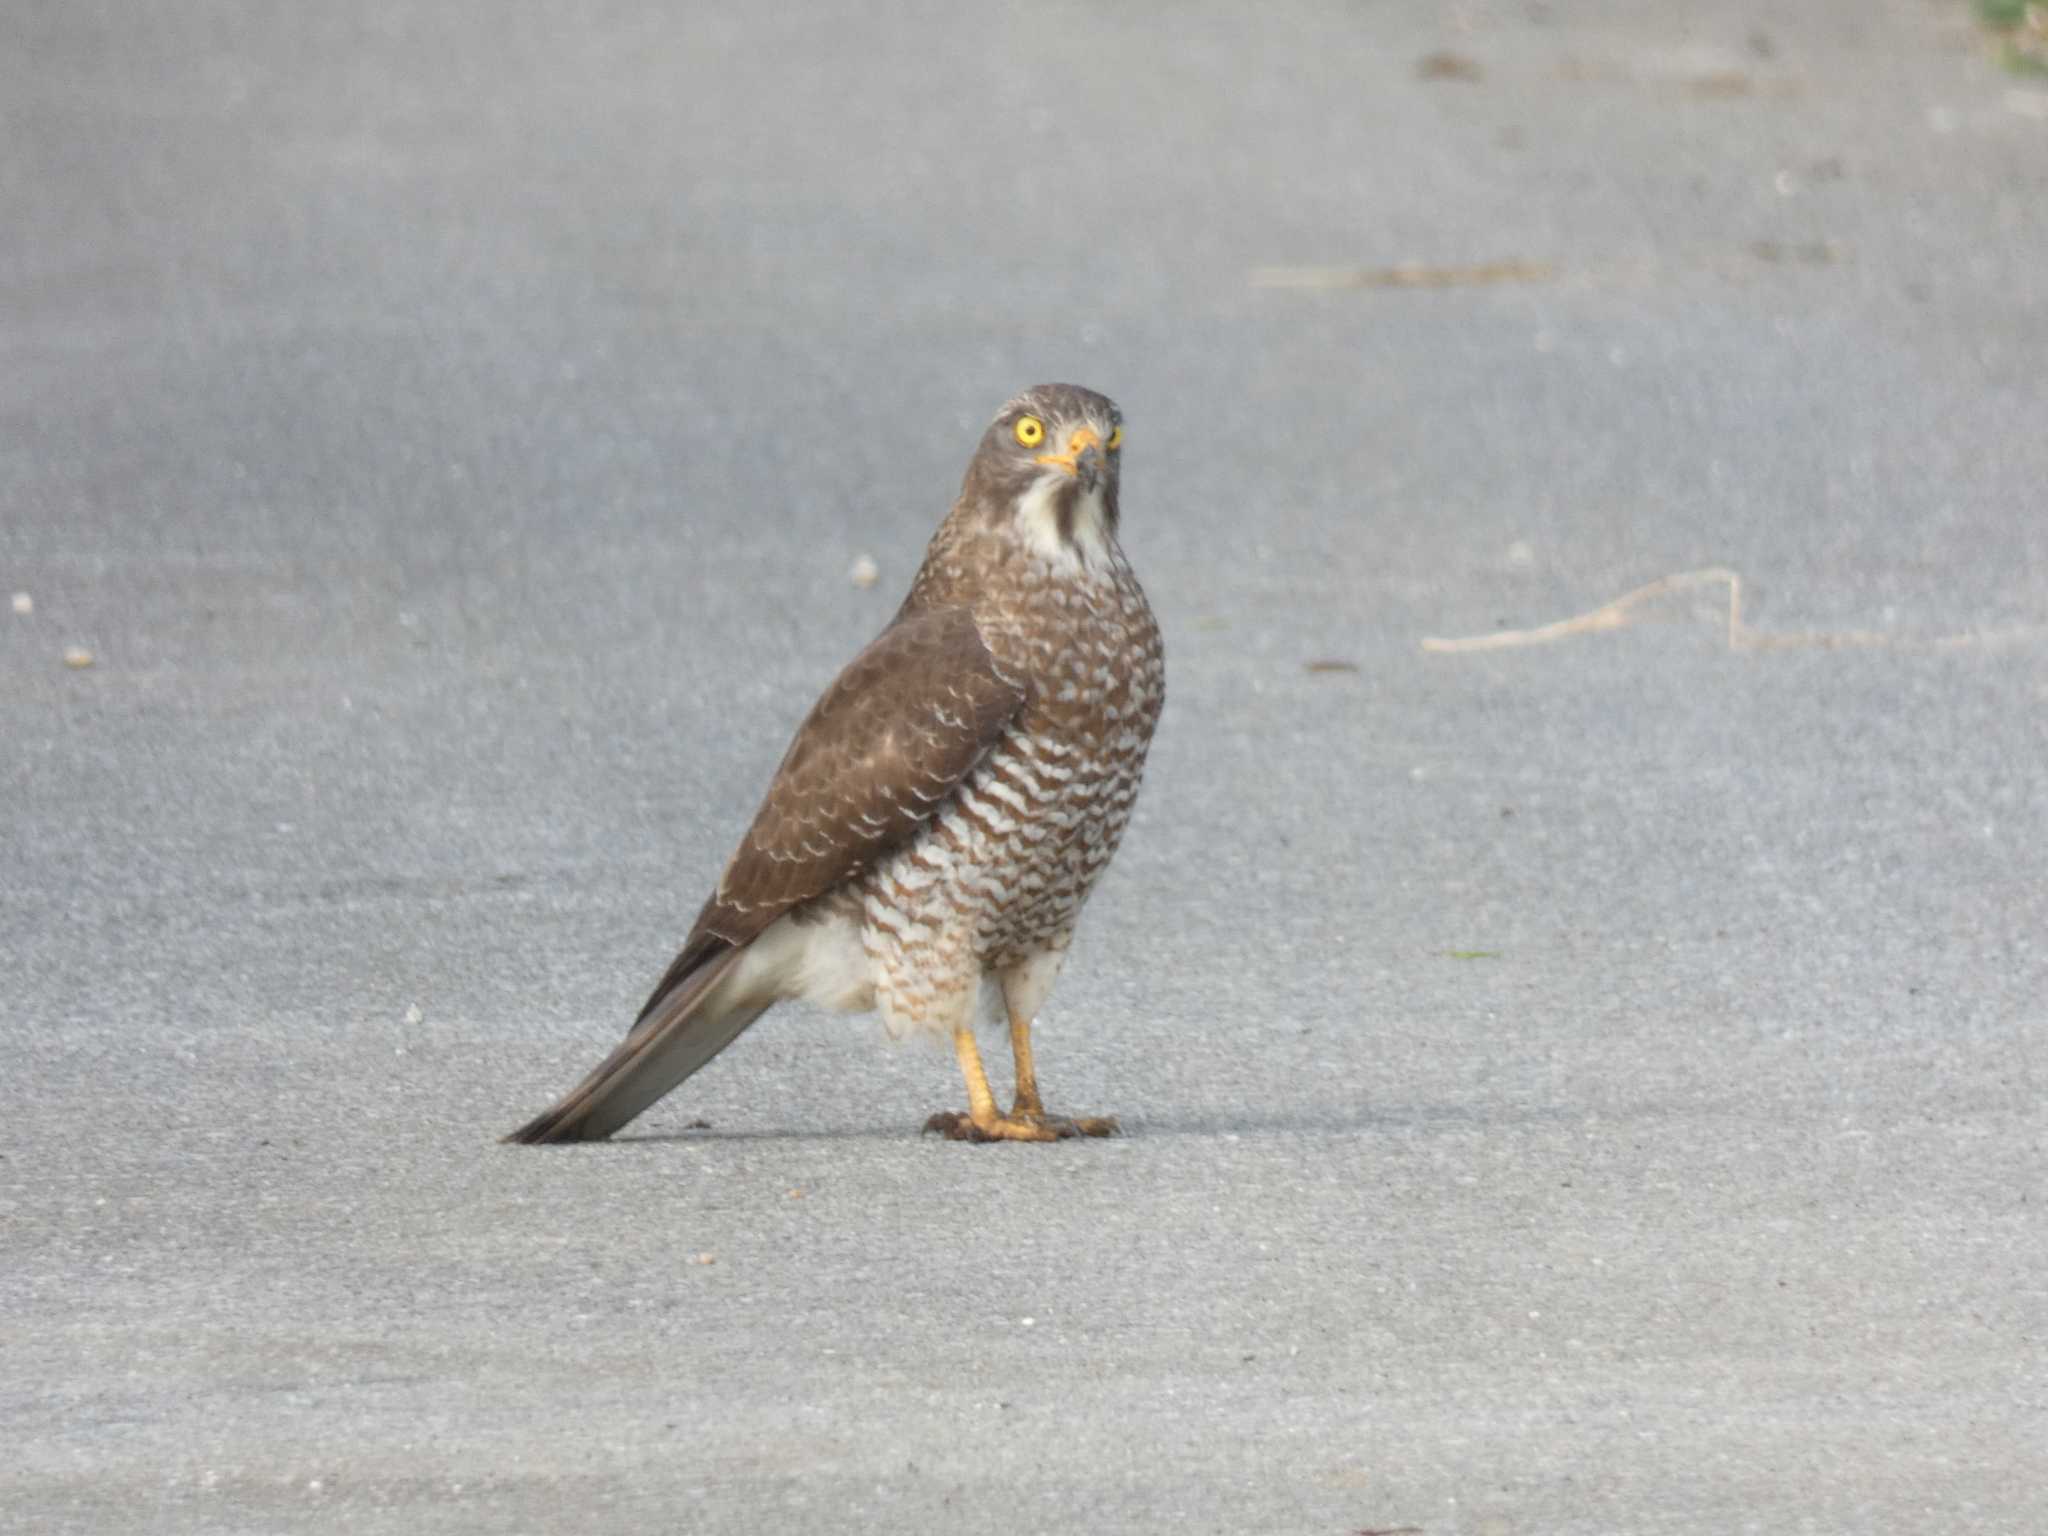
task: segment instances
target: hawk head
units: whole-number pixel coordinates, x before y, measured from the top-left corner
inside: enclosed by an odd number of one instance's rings
[[[1118,519],[1118,474],[1123,435],[1121,412],[1109,398],[1077,385],[1053,384],[1032,387],[1005,405],[988,427],[967,470],[961,500],[1050,560],[1090,564],[1105,551]]]

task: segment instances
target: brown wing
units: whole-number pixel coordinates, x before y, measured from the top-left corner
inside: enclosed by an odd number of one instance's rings
[[[1027,702],[1024,685],[1000,672],[966,609],[945,608],[901,615],[830,684],[797,732],[750,827],[678,956],[642,1011],[642,1019],[696,969],[730,948],[745,945],[791,908],[828,890],[903,844],[939,807],[989,750]]]

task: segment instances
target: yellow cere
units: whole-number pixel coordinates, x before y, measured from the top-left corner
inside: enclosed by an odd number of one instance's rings
[[[1106,449],[1113,451],[1119,449],[1122,444],[1124,433],[1122,427],[1119,423],[1112,431],[1106,443]]]
[[[1045,439],[1045,428],[1043,422],[1035,416],[1027,415],[1019,418],[1014,427],[1015,436],[1019,444],[1028,448],[1039,446]]]

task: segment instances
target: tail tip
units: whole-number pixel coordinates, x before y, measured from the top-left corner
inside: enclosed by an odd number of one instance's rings
[[[600,1139],[589,1134],[582,1119],[572,1119],[557,1110],[550,1110],[499,1138],[500,1145],[539,1145]]]

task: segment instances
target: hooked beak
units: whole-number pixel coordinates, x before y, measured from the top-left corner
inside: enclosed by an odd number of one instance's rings
[[[1055,466],[1080,480],[1084,489],[1092,491],[1100,481],[1104,465],[1100,437],[1093,429],[1083,426],[1075,429],[1070,435],[1065,453],[1037,454],[1034,462]]]

